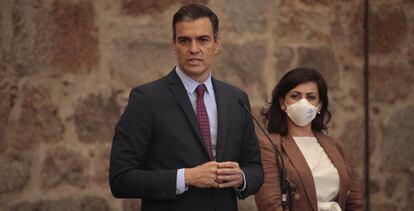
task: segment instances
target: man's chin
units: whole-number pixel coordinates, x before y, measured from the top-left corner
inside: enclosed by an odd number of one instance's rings
[[[190,74],[198,75],[201,74],[199,75],[203,74],[204,71],[205,73],[205,69],[202,65],[199,65],[195,66],[186,66],[185,68],[185,72],[189,73]]]

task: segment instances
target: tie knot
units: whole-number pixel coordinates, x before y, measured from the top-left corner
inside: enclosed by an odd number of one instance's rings
[[[198,85],[196,89],[197,95],[199,97],[205,96],[204,95],[206,89],[206,86],[203,84],[199,84],[201,85]]]

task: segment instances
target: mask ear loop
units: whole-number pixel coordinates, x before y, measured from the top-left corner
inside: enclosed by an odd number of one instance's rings
[[[284,101],[284,98],[282,102],[285,107],[284,111],[282,108],[281,108],[283,112],[287,112],[288,108],[288,106],[285,100]]]
[[[320,110],[319,109],[322,103],[320,103],[319,105],[318,103],[317,110],[318,110],[317,114],[320,114]]]

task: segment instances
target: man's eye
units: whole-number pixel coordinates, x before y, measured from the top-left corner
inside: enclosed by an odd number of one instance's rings
[[[178,42],[182,44],[189,42],[188,41],[188,39],[179,39]]]
[[[209,42],[210,39],[207,37],[203,37],[199,38],[199,40],[202,44],[203,43]]]

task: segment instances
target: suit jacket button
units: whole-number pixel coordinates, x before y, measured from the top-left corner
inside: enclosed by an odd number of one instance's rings
[[[349,189],[346,193],[346,196],[349,196],[351,192]]]

